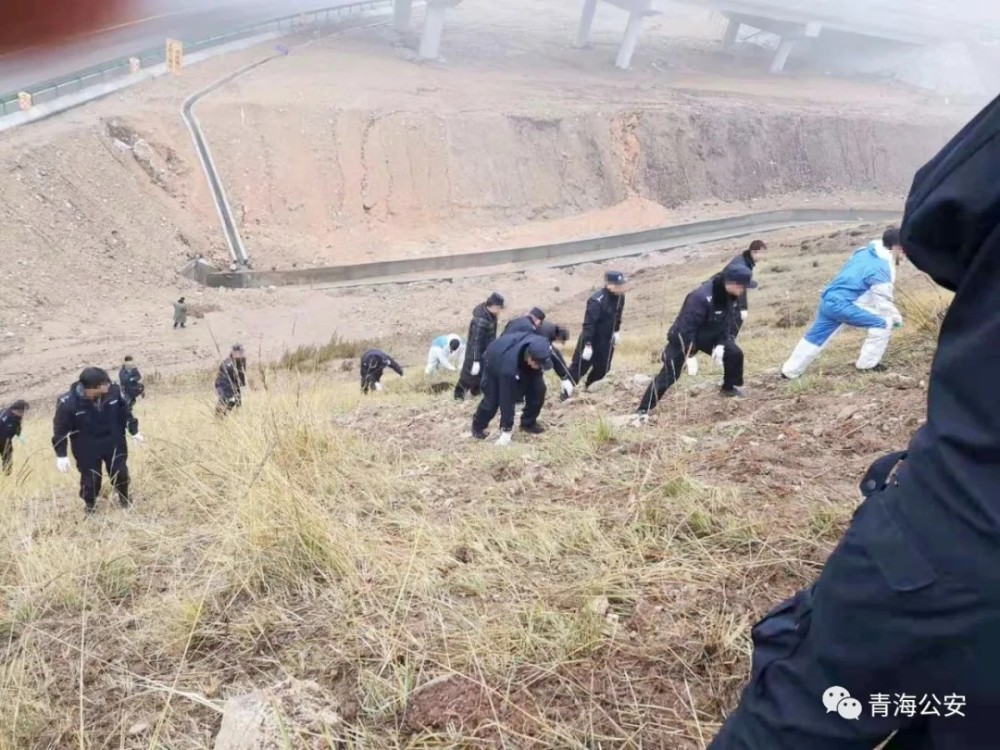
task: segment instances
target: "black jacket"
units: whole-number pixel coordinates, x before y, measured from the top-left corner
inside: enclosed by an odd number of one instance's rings
[[[361,375],[363,380],[366,376],[382,373],[387,366],[401,376],[403,375],[403,369],[398,362],[385,352],[379,349],[372,349],[365,352],[361,358]]]
[[[668,333],[668,340],[678,343],[689,356],[693,350],[709,350],[733,338],[736,332],[736,322],[739,318],[738,300],[726,292],[721,274],[704,283],[700,287],[688,294],[676,319]]]
[[[57,457],[66,457],[68,446],[78,464],[88,464],[109,454],[113,451],[127,455],[126,431],[133,435],[138,434],[138,421],[133,415],[128,401],[122,397],[119,386],[112,384],[107,395],[97,401],[92,401],[84,396],[82,386],[78,382],[57,401],[52,442]]]
[[[1000,263],[1000,98],[973,119],[942,151],[916,174],[906,205],[901,235],[910,262],[955,294],[942,324],[929,378],[926,423],[913,435],[907,459],[897,473],[899,501],[896,510],[903,517],[905,526],[923,537],[924,549],[931,558],[995,581],[1000,575],[1000,408],[996,385],[1000,377]]]
[[[216,390],[224,397],[231,398],[240,396],[242,388],[246,386],[245,360],[237,360],[228,356],[220,365],[215,383]]]
[[[519,381],[543,376],[542,372],[527,365],[524,354],[529,345],[538,338],[551,348],[551,343],[545,338],[530,332],[513,332],[504,334],[489,346],[484,356],[484,379],[490,382],[490,388],[496,388],[499,402],[501,431],[510,431],[513,426]]]
[[[625,300],[625,294],[616,295],[610,292],[606,287],[594,293],[587,301],[585,316],[579,342],[584,346],[589,345],[597,351],[605,351],[611,348],[613,334],[620,330]]]
[[[749,249],[734,258],[727,264],[723,270],[723,274],[727,271],[733,268],[742,266],[752,273],[756,264]],[[747,290],[745,289],[738,299],[738,310],[748,310],[748,297]]]
[[[526,333],[533,333],[537,330],[531,317],[527,315],[510,320],[504,329],[503,334],[519,332]]]
[[[121,367],[119,374],[119,382],[123,394],[133,402],[138,398],[144,395],[144,385],[142,382],[142,376],[138,368],[131,368]]]
[[[481,362],[488,347],[496,340],[497,320],[486,308],[485,303],[479,305],[473,310],[472,319],[469,326],[465,356],[461,374],[463,379],[472,380],[471,371],[473,362]]]
[[[0,411],[0,442],[4,442],[9,441],[21,434],[21,417],[17,416],[10,408]]]

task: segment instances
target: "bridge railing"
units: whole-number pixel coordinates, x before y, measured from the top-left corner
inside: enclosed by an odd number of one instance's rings
[[[0,96],[0,117],[20,110],[19,94],[23,92],[30,93],[33,104],[50,101],[59,97],[130,74],[131,58],[137,58],[142,69],[166,62],[165,40],[160,46],[139,51],[127,56],[118,58],[13,92]],[[283,16],[200,39],[182,39],[185,54],[209,48],[244,38],[272,32],[293,31],[299,28],[332,23],[365,11],[374,11],[387,5],[386,0],[362,0],[362,1]]]

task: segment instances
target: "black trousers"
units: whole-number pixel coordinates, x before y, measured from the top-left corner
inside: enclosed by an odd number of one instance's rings
[[[361,389],[364,394],[368,394],[371,390],[375,389],[376,384],[380,383],[385,369],[375,368],[361,371]]]
[[[530,427],[536,423],[544,403],[546,390],[543,375],[539,374],[523,377],[511,387],[512,398],[516,400],[523,394],[524,402],[520,423],[522,427]],[[483,380],[483,397],[473,417],[473,430],[484,431],[500,409],[501,403],[501,378],[488,375]],[[510,431],[514,424],[505,424],[501,421],[501,431]]]
[[[584,384],[587,388],[594,383],[603,379],[609,371],[613,356],[614,348],[610,340],[601,344],[593,343],[592,348],[592,358],[588,361],[582,360],[583,342],[579,340],[570,365],[570,373],[575,384]],[[586,376],[586,381],[581,380]]]
[[[639,413],[648,413],[654,408],[666,392],[678,379],[683,369],[686,359],[685,352],[679,341],[670,340],[662,355],[663,366],[645,392],[638,409]],[[729,341],[724,346],[723,368],[724,372],[722,388],[728,390],[743,385],[744,357],[742,350],[734,341]],[[704,348],[698,348],[702,353],[711,354],[712,347],[706,345]]]
[[[88,508],[93,508],[102,487],[103,477],[103,470],[106,470],[121,503],[125,505],[130,502],[129,489],[130,477],[127,465],[127,451],[121,448],[115,448],[108,451],[96,454],[85,461],[77,461],[77,467],[81,474],[80,495]]]
[[[13,465],[13,439],[0,439],[0,461],[2,461],[2,469],[4,474],[9,475],[12,473]]]
[[[1000,702],[1000,640],[996,636],[1000,618],[1000,589],[995,572],[1000,566],[1000,551],[988,551],[984,578],[944,567],[923,540],[961,550],[967,543],[933,530],[917,539],[898,509],[921,501],[921,488],[897,484],[864,500],[814,585],[776,607],[752,628],[753,651],[750,680],[739,703],[708,750],[871,750],[896,731],[886,750],[985,750],[998,747],[994,717]],[[862,714],[855,720],[844,719],[838,704],[829,714],[822,698],[830,690],[832,703],[846,694],[861,704]],[[901,707],[905,696],[916,710]]]
[[[222,388],[217,388],[218,403],[216,409],[216,416],[224,416],[228,414],[233,410],[241,406],[241,393],[228,391]]]
[[[454,398],[457,400],[465,400],[466,396],[478,396],[483,392],[481,384],[481,375],[473,376],[463,369],[454,390]]]

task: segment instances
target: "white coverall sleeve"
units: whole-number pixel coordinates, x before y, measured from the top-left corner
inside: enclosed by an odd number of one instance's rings
[[[455,366],[450,362],[448,349],[436,347],[435,349],[438,364],[447,370],[452,371],[456,370]]]
[[[894,286],[892,282],[887,282],[873,285],[870,290],[872,295],[872,299],[877,312],[880,315],[901,321],[902,317],[894,302]]]

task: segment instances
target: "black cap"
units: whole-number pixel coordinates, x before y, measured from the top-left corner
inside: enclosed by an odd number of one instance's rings
[[[27,411],[30,407],[27,401],[21,400],[17,400],[13,402],[9,408],[14,411]]]
[[[486,302],[486,306],[497,306],[503,308],[505,304],[504,298],[501,294],[497,292],[493,292],[488,298]]]
[[[102,385],[111,383],[111,379],[106,371],[100,368],[94,367],[88,367],[83,370],[79,377],[80,384],[85,388],[96,388]]]
[[[232,347],[232,351],[235,352],[244,353],[244,349],[243,345],[239,343],[235,343]]]
[[[133,361],[133,357],[130,355],[128,355],[124,357],[124,361],[127,362],[131,362]]]
[[[530,316],[536,319],[540,322],[545,320],[545,315],[544,311],[537,307],[533,307],[529,313]]]
[[[178,300],[179,303],[184,303],[185,301],[185,297],[181,296]]]
[[[900,230],[895,227],[891,227],[886,229],[882,237],[882,243],[885,248],[890,249],[895,246],[901,245]]]
[[[744,265],[740,264],[736,264],[725,269],[722,274],[724,281],[729,282],[738,283],[749,289],[754,289],[758,286],[757,282],[752,279],[752,271]]]
[[[551,345],[549,340],[537,335],[533,335],[530,339],[527,349],[527,353],[536,361],[540,364],[541,370],[546,371],[552,369],[552,358]]]
[[[543,322],[538,329],[538,335],[542,336],[550,341],[557,341],[564,342],[569,339],[569,330],[550,322]]]
[[[605,282],[608,284],[624,284],[626,279],[624,274],[619,271],[609,271],[605,273]]]

